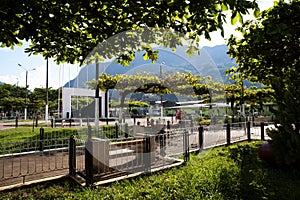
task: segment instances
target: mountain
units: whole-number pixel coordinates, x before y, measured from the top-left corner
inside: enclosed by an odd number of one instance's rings
[[[176,72],[185,73],[191,72],[193,74],[199,74],[203,76],[203,77],[210,76],[216,81],[227,82],[229,81],[225,75],[225,71],[233,66],[236,66],[235,60],[230,58],[227,54],[228,47],[225,45],[218,45],[213,47],[203,47],[200,51],[200,55],[196,54],[196,55],[190,57],[185,53],[186,47],[177,47],[175,52],[168,48],[155,47],[159,52],[159,59],[153,63],[149,60],[144,60],[143,56],[144,52],[136,53],[135,59],[132,62],[130,66],[126,67],[115,63],[114,61],[110,62],[100,63],[100,73],[105,72],[111,75],[122,74],[132,74],[143,71],[159,75],[161,66],[163,74],[168,74]],[[67,83],[62,87],[86,87],[84,83],[91,80],[95,78],[95,64],[91,64],[82,68],[76,78]]]

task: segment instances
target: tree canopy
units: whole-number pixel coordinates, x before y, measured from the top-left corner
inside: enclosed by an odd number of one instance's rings
[[[299,38],[300,28],[300,1],[298,0],[291,1],[291,3],[286,3],[281,0],[272,8],[263,12],[260,18],[256,20],[246,22],[239,29],[243,34],[241,39],[232,36],[229,40],[229,54],[236,59],[238,65],[238,72],[254,81],[259,81],[264,84],[269,85],[274,78],[279,77],[284,81],[289,74],[299,71],[300,49],[300,42]]]
[[[30,54],[41,54],[46,58],[52,57],[58,62],[67,62],[71,63],[78,62],[82,63],[86,57],[98,44],[119,33],[133,29],[137,27],[163,27],[181,33],[186,37],[199,42],[199,36],[203,35],[210,40],[209,32],[220,30],[222,35],[224,34],[223,25],[225,21],[225,12],[230,9],[232,16],[232,22],[241,21],[242,15],[248,13],[248,9],[255,9],[256,14],[258,10],[256,1],[240,0],[213,0],[199,1],[177,0],[156,0],[138,1],[118,0],[106,1],[84,0],[29,0],[25,1],[21,0],[2,0],[0,7],[0,43],[2,47],[13,47],[15,45],[20,45],[23,40],[30,41],[31,45],[25,51]],[[161,42],[172,48],[182,41],[178,40],[168,41],[166,36]],[[141,49],[151,53],[149,46],[143,46]],[[131,56],[133,52],[129,52]]]

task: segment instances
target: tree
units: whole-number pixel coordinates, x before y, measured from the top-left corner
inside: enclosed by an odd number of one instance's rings
[[[13,111],[17,112],[15,111],[21,112],[22,108],[26,107],[25,106],[25,98],[27,90],[25,87],[18,87],[14,85],[6,84],[2,84],[4,85],[0,85],[0,103],[2,110],[3,113],[8,113]]]
[[[262,13],[261,17],[256,21],[247,21],[239,30],[243,33],[243,37],[239,39],[232,37],[229,41],[229,52],[232,57],[235,57],[238,64],[238,71],[252,79],[271,86],[274,91],[274,97],[277,108],[274,112],[276,117],[275,124],[278,124],[277,130],[269,130],[269,134],[272,139],[271,144],[276,156],[277,162],[284,165],[292,166],[296,169],[300,169],[300,134],[299,132],[300,128],[299,124],[300,120],[300,98],[299,94],[300,80],[300,70],[299,66],[300,44],[299,36],[300,32],[300,0],[294,0],[287,3],[281,0],[272,8]]]
[[[35,88],[33,92],[29,95],[30,105],[31,107],[34,111],[35,112],[39,110],[44,110],[46,103],[46,88]],[[50,88],[48,89],[48,93],[49,109],[52,110],[56,110],[58,107],[58,91],[59,90]]]
[[[226,95],[227,103],[230,103],[230,105],[232,112],[232,118],[234,118],[235,111],[235,107],[234,106],[235,102],[240,102],[240,96],[241,90],[240,86],[233,84],[229,85],[225,85],[225,89]]]
[[[300,48],[299,33],[300,29],[299,25],[300,9],[300,4],[299,0],[295,0],[290,3],[285,3],[281,0],[272,8],[262,13],[259,19],[252,21],[248,21],[241,26],[238,30],[243,33],[243,37],[239,39],[233,36],[229,40],[229,54],[236,59],[238,65],[238,71],[253,81],[259,81],[266,85],[270,85],[273,79],[279,76],[282,80],[283,83],[288,83],[286,78],[292,73],[297,72],[297,66],[299,62]]]
[[[120,77],[119,75],[113,76],[111,76],[105,73],[102,73],[99,77],[97,81],[95,79],[88,83],[87,84],[91,87],[95,89],[97,88],[97,87],[103,91],[104,91],[105,95],[105,115],[106,119],[108,116],[108,93],[109,89],[113,89],[117,86],[116,85],[120,79]],[[98,83],[98,87],[97,85]]]
[[[30,91],[24,87],[19,87],[14,85],[6,84],[2,84],[4,85],[0,85],[0,100],[1,112],[6,113],[8,113],[12,111],[17,112],[22,112],[26,105],[25,102],[26,91],[28,95],[27,103],[28,107],[28,113],[29,111],[30,115],[37,112],[35,111],[42,110],[45,106],[46,92],[46,88],[35,88],[34,91]],[[48,93],[49,101],[49,108],[52,110],[56,110],[58,101],[57,100],[58,95],[57,94],[58,91],[50,88]]]
[[[250,88],[246,88],[244,92],[244,99],[245,103],[249,103],[252,108],[256,105],[258,104],[259,108],[259,112],[262,113],[263,111],[263,103],[269,102],[273,102],[274,98],[274,91],[272,88],[268,87],[248,87]]]
[[[150,93],[162,95],[167,94],[172,94],[201,97],[201,95],[205,94],[209,94],[208,87],[203,81],[203,78],[199,75],[192,75],[191,73],[185,74],[181,74],[177,72],[173,74],[169,74],[162,78],[148,73],[139,73],[131,75],[123,74],[122,75],[118,74],[114,76],[109,75],[105,73],[100,74],[98,82],[99,87],[102,91],[106,92],[110,89],[116,89],[120,91],[121,97],[121,102],[124,102],[126,96],[131,93]],[[87,84],[91,87],[96,89],[95,82],[97,81],[93,80]]]
[[[198,1],[166,0],[130,1],[125,0],[111,1],[77,0],[29,0],[25,1],[19,0],[2,0],[0,7],[0,40],[1,46],[13,47],[15,45],[21,45],[22,40],[31,41],[31,46],[25,50],[30,54],[41,54],[46,58],[52,57],[58,62],[66,62],[73,63],[77,61],[81,63],[96,46],[116,34],[139,27],[163,27],[180,33],[195,41],[199,41],[199,36],[203,35],[210,40],[209,32],[220,30],[222,35],[224,34],[223,25],[225,21],[225,12],[230,9],[233,24],[238,20],[242,21],[242,15],[248,13],[248,9],[255,9],[256,13],[258,9],[256,1],[238,0]],[[181,40],[175,40],[159,35],[160,40],[158,42],[169,47],[174,48],[176,44],[180,44]],[[155,54],[149,46],[143,44],[142,49],[147,51],[150,56]],[[129,55],[134,55],[133,51],[129,51],[122,59],[131,59]],[[194,48],[192,44],[187,51],[192,52]],[[141,42],[133,38],[136,44]]]
[[[273,100],[272,96],[274,91],[273,90],[273,89],[267,86],[261,85],[263,84],[258,84],[248,87],[245,86],[245,81],[253,80],[253,77],[246,75],[248,74],[242,73],[240,72],[240,68],[233,67],[227,70],[226,71],[226,76],[229,76],[229,80],[230,80],[234,82],[234,84],[228,85],[225,86],[227,95],[227,102],[231,102],[231,107],[233,112],[234,112],[233,107],[234,102],[237,101],[241,107],[242,103],[246,103],[250,104],[252,110],[255,105],[259,103],[259,111],[262,112],[263,108],[263,103],[265,102],[269,102]]]

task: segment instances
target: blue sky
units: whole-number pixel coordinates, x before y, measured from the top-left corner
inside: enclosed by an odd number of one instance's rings
[[[24,48],[28,46],[28,42],[23,42],[23,46],[19,47],[17,46],[12,50],[8,48],[0,48],[0,81],[11,84],[15,84],[21,86],[25,86],[26,78],[26,68],[28,71],[28,84],[30,89],[37,87],[45,87],[46,83],[46,61],[43,57],[39,55],[35,56],[33,55],[29,56],[24,53]],[[49,87],[57,88],[63,85],[71,79],[73,79],[77,75],[81,68],[77,65],[64,64],[56,65],[54,61],[51,58],[49,61]],[[201,41],[201,46],[213,46],[221,44],[225,44],[225,40],[220,36],[220,33],[216,32],[211,34],[212,41]],[[258,0],[261,10],[267,9],[273,5],[273,0]],[[227,38],[230,34],[234,33],[235,26],[230,25],[230,23],[224,26],[225,32],[225,38]],[[19,67],[18,64],[21,64],[23,68]],[[247,16],[246,19],[251,18],[251,16]],[[35,70],[31,69],[35,68]]]

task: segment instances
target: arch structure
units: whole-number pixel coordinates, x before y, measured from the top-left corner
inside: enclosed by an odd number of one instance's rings
[[[62,88],[62,117],[65,118],[71,118],[72,116],[72,102],[71,100],[72,96],[91,97],[95,97],[95,90],[88,89],[84,88]],[[99,110],[99,117],[101,117],[105,116],[105,110],[109,110],[108,106],[110,105],[105,105],[105,94],[104,92],[100,90],[99,93],[99,103],[100,101]],[[105,109],[105,106],[107,106],[107,108]]]

